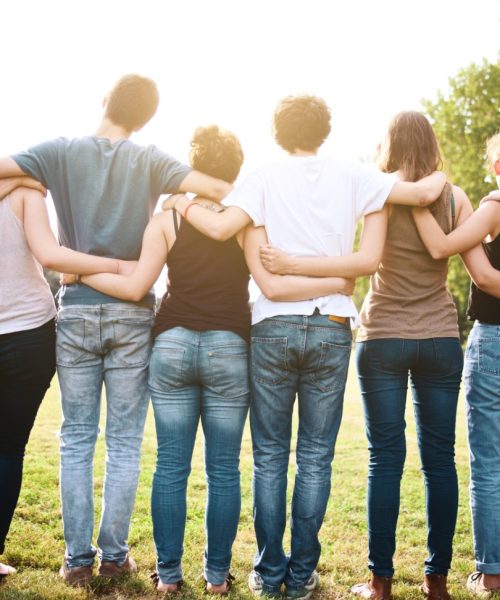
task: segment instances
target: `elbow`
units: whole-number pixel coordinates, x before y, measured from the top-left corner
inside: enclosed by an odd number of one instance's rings
[[[474,273],[474,279],[473,277],[474,282],[478,288],[487,293],[491,295],[495,295],[493,293],[496,288],[495,284],[496,280],[490,273],[481,271],[481,272]]]
[[[427,207],[431,205],[437,198],[435,189],[425,186],[421,188],[418,199],[418,203],[420,207]]]
[[[214,200],[221,201],[232,191],[233,187],[232,185],[224,181],[220,180],[216,180],[212,192],[212,196]]]
[[[56,271],[60,271],[60,265],[54,257],[49,253],[38,253],[36,257],[38,261],[43,268]]]
[[[228,230],[222,225],[218,225],[214,227],[210,233],[210,237],[216,241],[225,241],[232,237],[234,234],[233,232]]]

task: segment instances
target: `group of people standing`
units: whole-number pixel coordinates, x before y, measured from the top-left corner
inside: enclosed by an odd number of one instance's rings
[[[274,137],[287,156],[252,173],[233,189],[244,155],[236,136],[215,126],[196,129],[188,167],[152,146],[140,147],[128,139],[155,114],[159,99],[155,82],[133,74],[120,79],[106,98],[104,116],[95,135],[71,140],[60,138],[0,160],[0,273],[0,408],[4,417],[0,433],[0,553],[6,538],[20,490],[24,452],[37,410],[57,366],[63,414],[61,433],[61,500],[66,551],[59,575],[71,585],[88,585],[97,552],[101,576],[114,577],[137,570],[126,542],[139,474],[141,440],[150,396],[153,404],[158,444],[151,505],[157,560],[154,582],[158,591],[175,595],[181,587],[187,484],[198,422],[203,427],[208,490],[204,571],[208,593],[227,594],[231,587],[230,561],[240,513],[239,453],[248,409],[253,443],[253,504],[257,551],[247,585],[255,596],[266,595],[308,599],[318,586],[319,534],[330,492],[331,466],[340,423],[356,310],[351,298],[356,276],[372,274],[370,289],[363,305],[356,349],[370,455],[367,495],[370,581],[353,587],[352,593],[377,600],[390,598],[401,478],[405,458],[404,409],[410,375],[427,501],[428,552],[421,591],[432,600],[448,600],[447,580],[459,499],[454,454],[456,409],[463,363],[455,307],[446,286],[447,257],[459,251],[472,278],[469,316],[476,321],[467,346],[465,376],[471,462],[471,499],[477,572],[468,579],[468,590],[483,596],[500,587],[500,196],[492,192],[474,214],[465,193],[446,181],[433,128],[420,112],[402,112],[395,117],[380,148],[379,168],[317,155],[330,130],[330,109],[317,96],[287,96],[274,112]],[[101,523],[94,548],[93,463],[103,384],[106,390],[106,466]],[[298,403],[297,467],[291,510],[291,548],[285,553],[287,475],[295,398]],[[55,307],[38,263],[68,274],[60,294],[55,334]],[[151,288],[166,262],[169,287],[155,316]],[[49,188],[58,215],[60,247],[51,233],[43,196]],[[488,151],[492,167],[500,172],[500,133],[492,138]],[[250,273],[262,292],[250,312],[248,290]],[[365,219],[358,251],[352,252],[357,222]],[[170,193],[161,213],[151,216],[162,193]],[[14,569],[0,563],[0,580]]]

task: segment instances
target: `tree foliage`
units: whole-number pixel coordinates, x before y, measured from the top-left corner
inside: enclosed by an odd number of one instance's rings
[[[500,129],[500,54],[495,62],[484,61],[480,64],[472,64],[461,70],[453,77],[449,79],[449,87],[446,92],[438,91],[436,100],[423,100],[422,104],[433,125],[442,151],[445,169],[453,183],[464,189],[475,207],[492,188],[496,187],[494,178],[485,165],[485,141]],[[455,257],[450,261],[448,284],[458,308],[461,333],[464,337],[470,328],[465,318],[469,285],[469,278],[459,259]]]

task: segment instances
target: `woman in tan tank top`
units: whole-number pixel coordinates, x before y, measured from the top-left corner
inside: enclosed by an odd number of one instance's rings
[[[418,442],[426,491],[428,557],[425,561],[424,578],[420,591],[433,600],[449,600],[446,579],[452,556],[452,544],[458,508],[458,487],[454,456],[456,410],[463,363],[455,306],[446,285],[447,259],[433,260],[421,241],[409,207],[394,206],[389,213],[386,244],[378,270],[371,278],[370,288],[361,312],[361,326],[357,340],[357,367],[365,413],[370,455],[367,498],[370,581],[352,588],[353,593],[366,598],[385,600],[390,597],[400,497],[400,485],[406,453],[404,412],[409,379],[413,398]],[[440,167],[441,159],[435,135],[429,122],[421,113],[410,111],[395,115],[381,150],[381,170],[396,173],[402,180],[414,181]],[[464,192],[447,184],[431,210],[443,230],[447,234],[454,227],[454,196]]]

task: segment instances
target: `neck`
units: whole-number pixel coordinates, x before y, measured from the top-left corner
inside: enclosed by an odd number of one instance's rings
[[[316,156],[318,151],[318,149],[311,151],[307,151],[299,149],[296,148],[293,152],[290,152],[290,156],[304,157],[309,156]]]
[[[106,138],[113,142],[117,141],[121,139],[127,139],[131,136],[132,132],[122,127],[115,124],[111,121],[105,117],[104,117],[95,133],[95,137]]]

